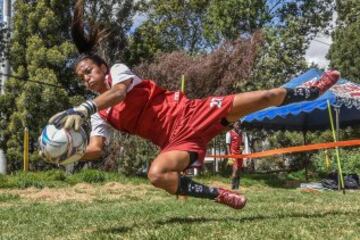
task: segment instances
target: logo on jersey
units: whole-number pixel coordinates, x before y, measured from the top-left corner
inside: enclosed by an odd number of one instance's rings
[[[222,104],[223,98],[215,97],[211,99],[210,104],[210,108],[215,108],[213,107],[221,108]]]
[[[175,91],[174,97],[174,101],[178,102],[180,98],[180,93],[178,90],[176,93]]]

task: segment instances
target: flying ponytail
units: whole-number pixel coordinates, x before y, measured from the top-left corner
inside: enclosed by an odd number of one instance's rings
[[[73,19],[71,25],[71,34],[75,45],[79,51],[80,55],[75,64],[75,68],[80,61],[84,59],[89,58],[96,62],[98,64],[104,64],[107,66],[106,62],[99,56],[96,53],[96,48],[102,40],[104,40],[108,35],[106,30],[101,30],[98,25],[97,25],[90,21],[88,34],[85,33],[84,28],[84,0],[76,0],[75,3],[74,14]]]

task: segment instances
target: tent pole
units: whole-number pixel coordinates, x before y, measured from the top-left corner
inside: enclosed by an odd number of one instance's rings
[[[341,183],[341,188],[338,189],[340,190],[342,187],[343,191],[343,194],[345,194],[345,189],[343,176],[341,164],[340,158],[339,149],[337,146],[335,149],[337,162],[338,172],[338,176],[340,181],[338,181],[340,187],[340,185]],[[329,115],[330,124],[333,136],[334,142],[337,142],[337,138],[332,115],[331,105],[329,100],[327,100],[328,109]]]
[[[340,121],[339,117],[340,119],[340,108],[339,106],[335,106],[334,108],[335,112],[335,121],[336,133],[336,137],[337,141],[341,140],[340,137],[340,127],[339,125]],[[345,187],[343,187],[343,190],[342,188],[344,195],[345,193]],[[336,149],[338,150],[340,156],[340,148]],[[344,166],[344,162],[343,161],[342,167]],[[338,182],[342,181],[340,180],[340,178]]]

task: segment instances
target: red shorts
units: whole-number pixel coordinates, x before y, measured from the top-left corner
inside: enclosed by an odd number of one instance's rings
[[[221,124],[221,120],[225,118],[232,108],[233,105],[234,95],[229,96],[210,97],[203,99],[187,100],[182,107],[184,108],[176,115],[176,118],[168,143],[162,147],[161,152],[164,152],[174,150],[180,150],[193,152],[197,153],[198,159],[189,167],[202,167],[206,153],[206,148],[209,141],[225,129],[225,125]]]

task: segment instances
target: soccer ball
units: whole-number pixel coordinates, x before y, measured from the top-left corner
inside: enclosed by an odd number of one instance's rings
[[[41,152],[41,156],[48,162],[53,163],[64,165],[69,164],[78,160],[84,155],[89,139],[88,135],[83,126],[79,131],[72,130],[67,130],[63,128],[58,128],[54,125],[50,124],[43,129],[40,137],[39,138],[39,143]]]

